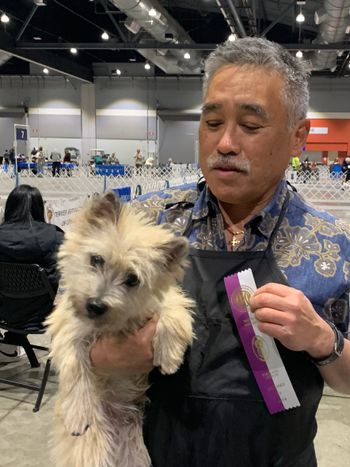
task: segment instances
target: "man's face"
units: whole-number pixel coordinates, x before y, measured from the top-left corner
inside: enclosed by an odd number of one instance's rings
[[[288,132],[288,117],[287,110],[281,99],[283,83],[283,78],[278,74],[259,67],[250,66],[240,67],[228,65],[219,69],[211,80],[204,101],[199,131],[200,162],[203,173],[211,190],[218,199],[224,203],[254,205],[265,204],[270,199],[283,175],[291,156],[298,154],[307,137],[308,121],[299,122],[292,131]]]

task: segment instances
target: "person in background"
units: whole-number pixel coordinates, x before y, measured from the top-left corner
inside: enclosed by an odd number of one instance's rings
[[[310,126],[307,114],[309,97],[307,65],[276,43],[255,37],[246,37],[220,45],[210,54],[205,63],[202,111],[199,128],[199,159],[204,179],[196,183],[145,195],[138,200],[138,206],[147,212],[155,222],[171,226],[178,235],[186,236],[190,243],[189,265],[183,285],[197,303],[194,318],[195,340],[177,374],[167,376],[154,369],[150,377],[149,402],[145,407],[144,438],[154,467],[317,467],[313,441],[317,430],[315,417],[325,382],[336,391],[350,394],[350,342],[343,335],[348,329],[347,294],[350,288],[350,225],[312,206],[288,185],[284,175],[291,157],[300,154],[306,142]],[[102,336],[91,348],[91,361],[98,369],[126,371],[131,374],[148,371],[153,367],[152,341],[157,323],[152,320],[130,336]],[[262,376],[269,382],[278,370],[269,359],[273,351],[261,352],[260,344],[269,338],[274,339],[286,372],[275,389],[262,383],[266,401],[271,396],[274,402],[281,401],[277,414],[268,410],[254,373],[267,360],[274,370],[262,369]],[[242,340],[230,307],[236,296],[250,307],[253,323],[262,334],[258,339],[251,327],[250,336]],[[247,269],[251,269],[258,290],[245,289],[242,295],[227,295],[223,278]],[[287,383],[287,374],[298,400],[291,398],[292,391],[280,396]],[[247,357],[254,354],[259,363],[252,368]],[[250,320],[245,319],[240,331],[247,328]]]
[[[66,174],[67,172],[67,176],[71,176],[71,170],[70,166],[71,162],[71,155],[69,151],[67,149],[64,154],[63,163],[68,165],[65,166]]]
[[[10,150],[6,149],[3,156],[3,160],[4,164],[9,165],[10,163],[10,156],[9,151]]]
[[[44,175],[45,157],[44,153],[43,152],[43,148],[44,147],[40,146],[36,154],[37,170],[37,175],[41,177]]]
[[[346,156],[342,164],[343,180],[344,183],[347,183],[350,179],[350,156]]]
[[[10,262],[32,264],[38,264],[44,268],[55,293],[58,289],[59,277],[56,260],[58,249],[64,238],[64,233],[59,227],[45,222],[43,197],[37,188],[23,184],[13,189],[8,196],[6,203],[3,222],[0,226],[0,262]],[[30,324],[36,325],[42,323],[51,310],[46,303],[40,301],[40,298],[35,297],[27,299],[20,314],[12,312],[10,307],[6,309],[7,315],[0,318],[17,325]],[[7,332],[4,339],[0,344],[0,362],[14,361],[21,353],[16,347],[9,344],[11,335]]]
[[[119,160],[116,155],[114,151],[110,156],[109,163],[113,165],[114,164],[120,164]]]
[[[140,149],[137,149],[136,153],[134,157],[134,161],[137,174],[138,173],[139,173],[144,163],[144,159]]]
[[[58,176],[60,175],[61,163],[61,156],[60,152],[56,149],[53,149],[55,150],[51,152],[50,158],[52,161],[52,175],[54,178],[56,174]]]
[[[340,179],[342,176],[342,167],[340,163],[338,158],[335,158],[333,162],[330,166],[330,174],[332,179],[335,180]]]
[[[9,155],[10,163],[13,165],[15,165],[15,159],[16,161],[15,154],[15,149],[12,147],[9,151]]]
[[[301,166],[301,164],[300,160],[299,155],[297,155],[293,157],[291,163],[293,172],[292,175],[292,179],[294,179],[294,174],[297,174],[297,176]]]
[[[155,160],[153,156],[151,154],[146,160],[144,165],[145,165],[146,168],[153,168],[155,164]]]
[[[2,165],[5,158],[5,156],[7,152],[7,150],[5,150],[4,154],[0,154],[0,166]]]

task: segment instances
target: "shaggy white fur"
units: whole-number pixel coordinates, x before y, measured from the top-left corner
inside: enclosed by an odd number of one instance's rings
[[[188,244],[185,238],[175,236],[169,229],[151,224],[147,218],[130,205],[121,205],[111,192],[88,202],[76,216],[59,252],[59,264],[64,292],[47,321],[48,330],[52,337],[51,356],[59,377],[59,387],[55,411],[53,442],[53,456],[56,467],[149,467],[151,463],[142,435],[142,417],[148,383],[148,374],[126,376],[115,371],[104,374],[92,367],[89,356],[90,347],[98,337],[104,334],[130,333],[141,327],[154,315],[158,318],[154,341],[154,365],[159,367],[162,373],[169,374],[176,372],[182,362],[186,347],[192,343],[192,300],[185,296],[178,283],[183,278]]]

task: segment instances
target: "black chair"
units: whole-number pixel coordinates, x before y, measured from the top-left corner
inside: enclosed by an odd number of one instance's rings
[[[18,345],[23,347],[29,360],[31,367],[35,368],[41,366],[33,349],[38,349],[48,351],[47,347],[31,344],[28,339],[28,334],[42,334],[46,331],[42,322],[44,318],[52,309],[54,300],[56,295],[43,268],[36,264],[8,263],[0,262],[0,328],[7,330],[5,342],[9,344]],[[47,358],[41,384],[37,385],[0,378],[0,383],[39,391],[33,411],[37,412],[40,408],[50,369],[50,359]]]

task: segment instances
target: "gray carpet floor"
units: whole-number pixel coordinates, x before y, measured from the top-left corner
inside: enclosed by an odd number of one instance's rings
[[[51,428],[54,401],[57,384],[55,375],[51,372],[40,411],[34,414],[32,410],[38,393],[33,391],[0,384],[0,467],[52,467],[49,454],[49,436]],[[319,467],[348,467],[350,463],[350,397],[339,395],[326,388],[318,413],[319,430],[316,439],[316,447]],[[28,359],[24,358],[19,362],[0,366],[0,378],[13,377],[27,378],[34,382],[39,382],[43,372],[43,363],[40,369],[29,369]],[[36,339],[41,343],[46,344],[42,335]],[[40,350],[41,360],[45,361],[45,353]]]

